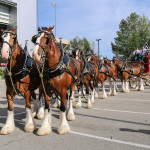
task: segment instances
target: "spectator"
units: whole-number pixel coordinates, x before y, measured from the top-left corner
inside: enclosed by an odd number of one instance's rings
[[[138,47],[134,50],[133,55],[135,55],[140,54],[140,50],[138,50]]]

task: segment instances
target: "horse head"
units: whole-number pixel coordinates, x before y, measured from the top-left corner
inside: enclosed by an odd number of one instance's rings
[[[41,29],[39,27],[38,30],[38,34],[33,36],[31,41],[35,44],[35,46],[33,52],[33,59],[37,62],[41,62],[41,56],[43,52],[46,53],[47,48],[51,46],[50,42],[53,34],[52,31],[52,29],[55,27],[51,27],[47,28],[45,27]]]
[[[17,37],[16,32],[17,28],[13,29],[15,30],[1,30],[2,34],[1,39],[3,44],[2,47],[1,51],[2,59],[8,60],[14,51],[13,50],[17,40]]]
[[[83,53],[81,47],[74,47],[74,49],[72,51],[72,57],[78,60],[83,56]]]
[[[122,69],[124,63],[122,59],[120,59],[117,57],[113,57],[112,61],[114,65],[118,67],[120,69]]]

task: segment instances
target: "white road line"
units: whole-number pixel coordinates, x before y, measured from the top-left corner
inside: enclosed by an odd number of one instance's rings
[[[83,133],[79,132],[71,131],[71,133],[78,135],[79,135],[92,138],[106,141],[117,143],[128,145],[133,146],[144,148],[150,149],[150,145],[146,145],[135,143],[123,141],[118,140],[114,139],[107,138],[93,135]]]
[[[150,102],[150,100],[143,100],[139,99],[141,100],[135,99],[121,99],[115,98],[111,98],[107,100],[117,100],[130,101],[137,101],[142,102],[147,101],[145,102]]]
[[[129,111],[115,110],[107,109],[95,108],[91,108],[93,109],[103,111],[108,111],[117,112],[128,113],[139,114],[150,115],[150,113],[142,112],[137,112]]]

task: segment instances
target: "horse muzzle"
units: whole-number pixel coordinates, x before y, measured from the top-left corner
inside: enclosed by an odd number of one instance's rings
[[[3,48],[1,52],[2,58],[2,59],[7,60],[8,60],[9,56],[9,51],[7,50],[4,51]]]

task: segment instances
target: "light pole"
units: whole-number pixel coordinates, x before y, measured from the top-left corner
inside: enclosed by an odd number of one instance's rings
[[[39,0],[38,1],[38,28],[39,26]]]
[[[55,7],[55,38],[56,36],[56,4],[57,3],[53,2],[50,4]]]
[[[96,39],[97,42],[98,40],[98,60],[99,58],[99,41],[102,39]]]

